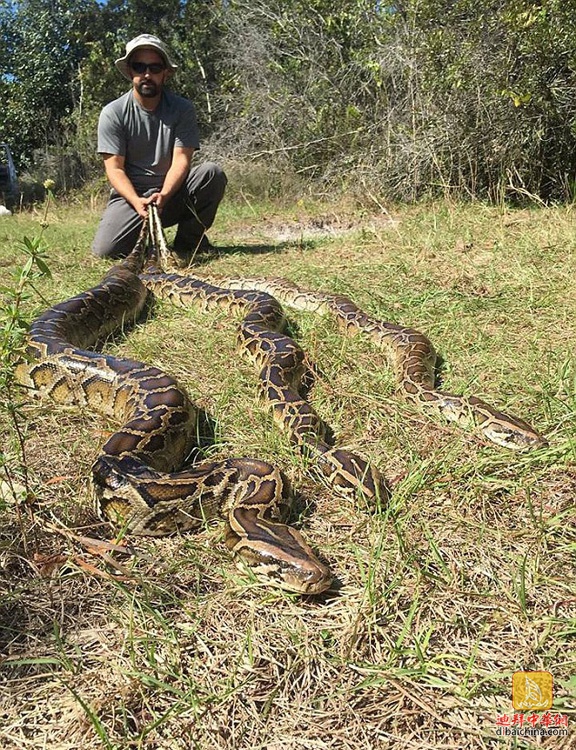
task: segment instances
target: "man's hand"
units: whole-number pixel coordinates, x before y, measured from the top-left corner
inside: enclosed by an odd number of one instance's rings
[[[152,202],[151,197],[147,198],[141,197],[136,195],[130,202],[133,207],[142,219],[146,219],[148,216],[148,205]]]
[[[168,198],[159,191],[154,193],[146,198],[141,200],[145,201],[146,211],[148,206],[149,205],[154,202],[160,213]]]
[[[130,202],[133,207],[140,216],[144,219],[146,219],[148,215],[148,206],[154,203],[160,212],[167,199],[161,192],[156,192],[146,197],[135,196]]]

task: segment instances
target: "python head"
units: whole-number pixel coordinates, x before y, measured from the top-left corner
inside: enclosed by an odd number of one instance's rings
[[[310,547],[299,532],[287,525],[267,520],[251,510],[236,509],[231,512],[226,532],[226,545],[234,555],[237,566],[242,570],[250,571],[259,580],[268,585],[273,585],[292,592],[303,594],[317,594],[326,591],[332,583],[333,577],[328,567],[317,558]],[[234,531],[239,522],[241,531]]]

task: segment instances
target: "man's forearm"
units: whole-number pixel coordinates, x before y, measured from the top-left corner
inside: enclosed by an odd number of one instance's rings
[[[113,189],[135,207],[135,203],[139,202],[139,197],[131,181],[124,170],[119,168],[112,168],[107,170],[107,177]]]
[[[161,191],[165,201],[170,198],[176,193],[183,183],[189,171],[189,163],[183,160],[172,164],[166,175]]]
[[[148,200],[138,195],[134,186],[124,170],[123,164],[112,163],[112,157],[105,161],[105,168],[107,177],[113,189],[129,203],[130,203],[136,212],[144,219],[147,215],[147,206]]]

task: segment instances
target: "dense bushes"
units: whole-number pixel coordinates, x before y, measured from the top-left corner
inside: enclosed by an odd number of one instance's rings
[[[144,30],[157,32],[171,44],[181,64],[176,87],[196,101],[207,154],[270,174],[293,174],[329,190],[368,191],[391,199],[412,200],[435,194],[503,200],[527,198],[572,200],[576,174],[574,71],[576,56],[576,15],[573,2],[510,0],[408,0],[391,4],[367,0],[328,2],[324,0],[230,0],[226,2],[182,2],[166,0],[152,4],[114,0],[102,5],[90,0],[26,0],[15,12],[13,4],[1,3],[0,86],[4,106],[0,112],[0,138],[10,141],[22,165],[32,162],[32,153],[64,154],[66,159],[51,158],[53,166],[68,164],[66,175],[55,175],[61,184],[88,179],[100,169],[93,152],[96,117],[102,104],[122,91],[124,85],[111,65],[128,38]],[[39,49],[39,30],[50,27],[50,55]]]

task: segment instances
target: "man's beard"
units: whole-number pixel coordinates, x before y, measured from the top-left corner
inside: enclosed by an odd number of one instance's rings
[[[159,91],[159,86],[153,81],[143,81],[137,85],[137,89],[139,94],[144,98],[154,98],[158,95]]]

